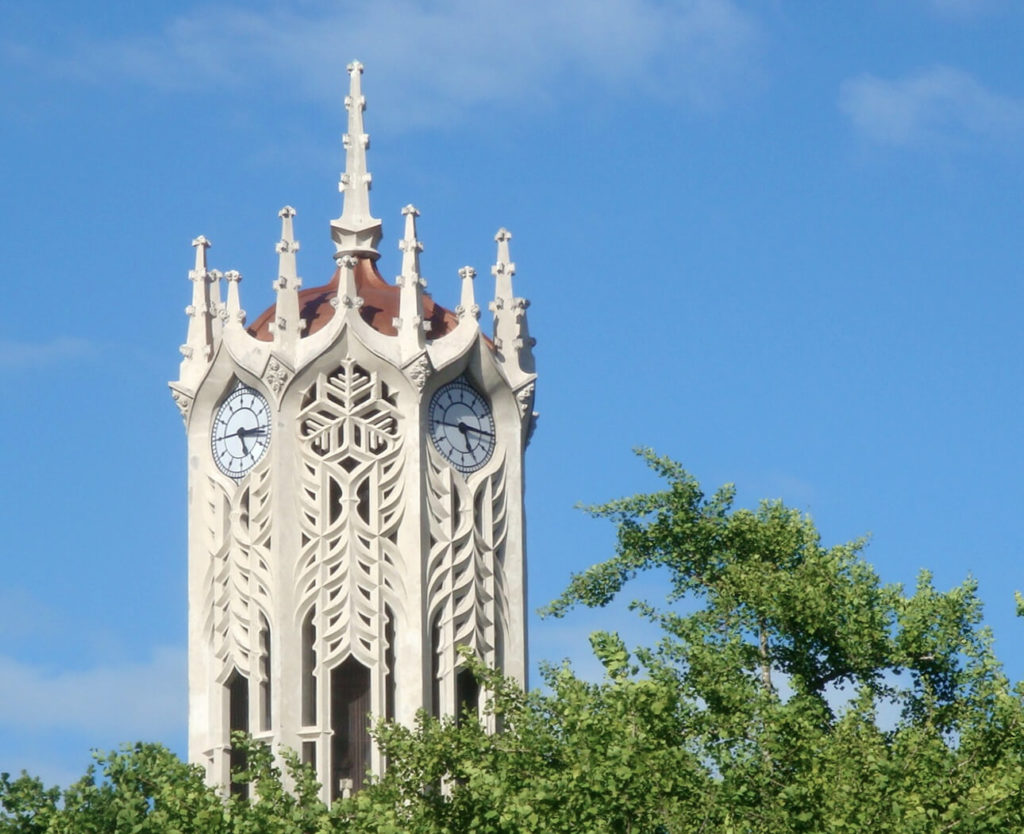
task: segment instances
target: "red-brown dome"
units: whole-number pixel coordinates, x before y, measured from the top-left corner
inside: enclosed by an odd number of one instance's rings
[[[398,335],[392,320],[399,317],[400,301],[400,288],[387,282],[377,270],[373,261],[368,258],[360,258],[354,270],[357,291],[363,302],[360,312],[364,321],[384,335]],[[330,301],[337,295],[341,269],[335,271],[328,285],[300,290],[298,294],[300,317],[307,323],[302,336],[308,336],[322,328],[336,312]],[[431,323],[426,335],[431,339],[438,339],[455,329],[459,318],[453,313],[435,302],[426,292],[423,297],[424,318]],[[263,312],[247,329],[251,335],[262,341],[273,341],[270,325],[276,314],[276,303]]]

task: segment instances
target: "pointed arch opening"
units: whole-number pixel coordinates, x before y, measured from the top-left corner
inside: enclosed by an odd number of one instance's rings
[[[371,765],[371,746],[369,726],[371,678],[369,669],[351,656],[331,671],[330,681],[331,759],[330,771],[331,775],[330,790],[332,800],[360,790],[365,776]]]
[[[430,650],[431,700],[431,714],[436,720],[441,717],[440,655],[441,647],[441,611],[438,611],[434,616],[430,632]]]
[[[384,611],[385,615],[384,631],[385,649],[385,719],[394,721],[395,713],[396,683],[396,654],[395,650],[396,632],[395,615],[390,606],[385,605]]]
[[[479,684],[473,672],[468,668],[461,668],[457,674],[456,679],[456,704],[457,708],[456,717],[457,724],[461,724],[465,720],[477,717],[479,709]]]
[[[228,724],[229,734],[237,731],[249,733],[249,680],[236,669],[234,669],[225,684],[228,696]],[[231,773],[230,794],[249,797],[249,784],[235,781],[235,774],[247,768],[247,756],[245,751],[232,746],[229,750],[229,762]]]
[[[316,638],[315,607],[312,607],[304,620],[301,631],[301,671],[302,723],[306,726],[313,726],[317,724],[316,661]]]
[[[260,618],[259,645],[260,651],[259,660],[260,719],[259,723],[261,731],[270,731],[272,727],[272,711],[271,700],[272,696],[271,669],[271,635],[269,622],[266,616],[261,613]]]

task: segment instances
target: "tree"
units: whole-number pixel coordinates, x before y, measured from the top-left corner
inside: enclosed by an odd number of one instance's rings
[[[365,797],[365,808],[402,809],[394,824],[414,831],[894,831],[1004,831],[1022,828],[1024,742],[1021,688],[1011,688],[992,652],[973,581],[941,594],[924,572],[912,594],[882,582],[861,555],[865,540],[825,548],[811,520],[777,501],[762,502],[755,510],[733,509],[735,490],[727,485],[708,498],[681,465],[645,451],[644,460],[666,481],[666,489],[588,509],[617,526],[616,554],[576,577],[547,613],[558,617],[574,606],[603,607],[643,571],[667,571],[670,590],[664,605],[636,602],[633,607],[663,629],[659,645],[637,649],[635,661],[616,635],[597,632],[591,642],[607,673],[601,684],[582,682],[566,667],[545,670],[548,692],[523,695],[493,674],[477,671],[492,694],[491,709],[506,720],[504,733],[489,736],[473,723],[439,724],[425,718],[417,728],[381,727],[379,737],[394,764]]]
[[[311,772],[284,752],[285,776],[267,747],[244,740],[249,765],[240,778],[251,781],[256,799],[223,799],[203,784],[199,769],[180,763],[162,748],[142,745],[102,757],[84,779],[61,794],[26,776],[0,779],[0,834],[52,832],[418,832],[808,832],[1004,832],[1024,829],[1024,688],[1010,685],[994,655],[973,582],[939,593],[924,572],[912,593],[882,582],[861,555],[864,540],[826,548],[810,519],[774,500],[750,510],[733,508],[735,490],[726,485],[708,498],[681,465],[643,451],[644,460],[665,480],[665,489],[588,509],[617,526],[616,554],[575,577],[547,612],[558,617],[575,606],[605,606],[641,572],[656,570],[667,574],[669,592],[664,603],[635,602],[634,609],[661,626],[661,641],[630,653],[618,635],[596,631],[590,641],[606,672],[600,683],[581,680],[567,664],[544,669],[545,689],[527,692],[465,654],[485,693],[492,733],[475,720],[436,720],[422,714],[414,728],[380,722],[373,732],[389,766],[355,797],[324,807]]]
[[[861,555],[864,539],[826,549],[810,519],[776,501],[763,501],[756,510],[733,510],[734,489],[727,485],[708,498],[681,465],[643,450],[644,460],[668,483],[665,490],[589,508],[592,515],[613,520],[618,530],[616,555],[577,576],[548,610],[557,617],[574,605],[604,606],[640,571],[667,570],[671,589],[664,607],[637,602],[632,607],[662,626],[663,640],[637,654],[647,675],[676,689],[693,732],[686,743],[708,767],[706,815],[695,830],[806,831],[1007,831],[1024,826],[1022,689],[1010,686],[994,656],[972,580],[946,593],[937,592],[925,572],[909,597],[900,586],[884,585]],[[879,727],[879,709],[901,711],[893,729]]]

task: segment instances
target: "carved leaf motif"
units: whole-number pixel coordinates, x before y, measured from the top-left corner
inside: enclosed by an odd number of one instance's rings
[[[270,512],[271,484],[269,465],[265,460],[251,472],[244,488],[229,490],[217,479],[208,479],[211,493],[214,497],[209,507],[208,525],[215,545],[211,551],[208,603],[204,609],[213,613],[209,625],[213,635],[214,652],[224,669],[237,668],[253,680],[257,679],[258,646],[254,643],[258,633],[257,621],[261,611],[270,612],[270,590],[273,586],[269,571],[271,532]],[[262,597],[262,610],[256,596]]]
[[[428,616],[431,623],[440,615],[442,640],[438,671],[442,677],[454,675],[457,661],[456,646],[469,646],[485,661],[494,663],[498,636],[494,623],[507,621],[508,600],[501,558],[507,535],[507,512],[506,471],[504,465],[476,484],[471,492],[465,480],[459,477],[430,448],[428,452],[427,485],[428,520],[432,544],[427,569]]]
[[[302,395],[298,432],[302,441],[301,542],[295,588],[302,613],[315,606],[317,614],[317,665],[327,670],[351,654],[370,667],[378,665],[384,637],[384,607],[387,603],[399,618],[403,617],[404,584],[401,555],[396,544],[404,506],[403,476],[404,444],[399,429],[397,397],[379,377],[351,360],[344,360],[332,374],[322,374]]]

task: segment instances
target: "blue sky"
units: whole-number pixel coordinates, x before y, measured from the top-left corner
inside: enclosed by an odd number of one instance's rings
[[[307,287],[326,281],[332,268],[328,220],[338,214],[347,61],[363,61],[375,214],[384,220],[382,274],[398,274],[401,206],[419,207],[423,272],[437,301],[457,304],[460,266],[476,266],[478,295],[485,298],[497,227],[511,229],[517,293],[531,298],[542,414],[527,462],[531,607],[550,601],[574,572],[610,554],[613,531],[573,508],[657,486],[630,450],[646,444],[683,462],[709,489],[735,480],[743,503],[777,496],[813,515],[829,544],[870,532],[868,556],[887,581],[910,583],[925,566],[943,589],[975,575],[1010,675],[1024,677],[1011,591],[1022,586],[1024,479],[1021,261],[1024,254],[1024,8],[1007,0],[861,0],[847,3],[623,0],[443,0],[180,2],[173,4],[12,0],[0,6],[0,169],[8,209],[0,233],[5,271],[0,338],[4,496],[0,508],[0,770],[26,769],[58,782],[81,774],[90,750],[143,737],[185,752],[185,442],[168,389],[185,335],[193,236],[211,238],[210,265],[243,272],[242,303],[253,318],[272,301],[279,207],[295,205],[300,271]],[[572,657],[588,669],[586,633],[599,626],[639,633],[622,609],[530,623],[533,660]],[[635,592],[657,597],[656,579]]]

